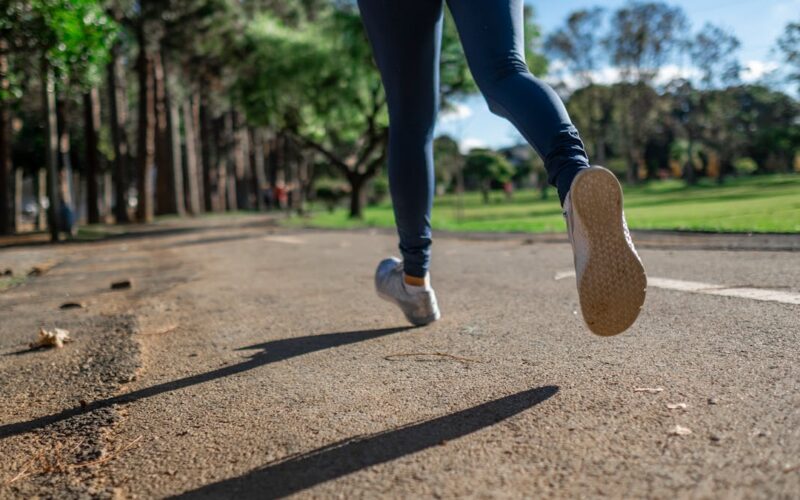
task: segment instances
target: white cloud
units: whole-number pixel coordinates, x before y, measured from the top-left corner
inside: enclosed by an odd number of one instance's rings
[[[671,65],[666,65],[659,69],[659,73],[655,80],[656,85],[665,85],[676,79],[681,79],[696,80],[701,78],[701,73],[698,69],[690,67],[686,67],[670,64]]]
[[[440,123],[447,123],[461,121],[471,117],[473,113],[472,109],[464,104],[456,103],[451,108],[441,112],[439,119]]]
[[[663,85],[676,78],[683,78],[694,79],[699,77],[699,71],[695,69],[672,64],[661,67],[659,73],[655,80],[656,85]],[[593,71],[589,74],[594,83],[604,85],[608,85],[620,82],[622,79],[621,73],[619,69],[611,66],[607,66]],[[563,71],[558,80],[566,84],[567,88],[573,90],[579,88],[582,84],[576,75]],[[563,69],[563,64],[557,63],[553,65]],[[555,80],[551,78],[550,82],[555,84]]]
[[[470,137],[462,140],[459,144],[459,148],[462,154],[466,154],[473,149],[480,148],[484,148],[487,146],[485,142],[478,138]]]
[[[772,61],[768,61],[750,60],[745,63],[741,76],[743,81],[748,82],[753,82],[776,70],[780,67],[779,63]]]

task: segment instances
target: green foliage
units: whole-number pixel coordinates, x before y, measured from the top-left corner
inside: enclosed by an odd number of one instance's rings
[[[341,146],[353,143],[360,138],[368,124],[368,115],[365,111],[373,106],[382,106],[383,99],[379,76],[372,62],[369,47],[359,18],[351,12],[338,11],[315,23],[306,23],[292,29],[273,16],[262,15],[249,24],[246,32],[244,53],[248,54],[238,75],[235,91],[252,121],[261,125],[294,130],[317,141],[329,140]],[[385,112],[378,116],[379,125],[385,127],[389,121]]]
[[[748,157],[740,158],[734,161],[734,166],[735,170],[737,174],[744,175],[749,175],[754,173],[758,170],[758,166],[754,159]]]
[[[377,176],[371,183],[371,193],[369,199],[369,205],[372,206],[377,205],[385,201],[389,195],[389,186],[388,179],[384,176]]]
[[[99,82],[109,55],[108,50],[117,36],[119,27],[104,11],[102,5],[95,0],[12,0],[0,13],[0,36],[9,41],[12,51],[46,59],[49,65],[71,82],[85,88],[95,85]]]
[[[346,187],[336,183],[322,183],[317,186],[315,193],[315,198],[323,203],[331,213],[335,209],[348,194]]]
[[[466,59],[456,26],[451,14],[448,8],[445,15],[442,37],[442,43],[440,60],[442,103],[443,109],[447,109],[451,104],[451,99],[477,92],[477,87],[466,63]]]
[[[505,183],[511,180],[515,172],[513,165],[503,156],[493,151],[482,149],[477,149],[470,152],[466,159],[464,167],[464,177],[479,184],[484,195],[484,200],[488,202],[488,194],[492,183]]]
[[[524,27],[526,62],[532,74],[542,77],[547,74],[548,68],[548,60],[544,53],[541,28],[535,19],[535,7],[526,5],[524,11]]]
[[[434,144],[434,154],[435,176],[437,185],[440,189],[445,190],[450,186],[459,169],[463,163],[463,157],[460,152],[458,144],[455,140],[448,136],[444,135],[435,139]]]
[[[694,145],[690,148],[689,140],[679,139],[672,143],[669,151],[671,159],[677,162],[681,165],[691,164],[695,170],[700,170],[702,167],[702,161],[703,148],[699,145]]]

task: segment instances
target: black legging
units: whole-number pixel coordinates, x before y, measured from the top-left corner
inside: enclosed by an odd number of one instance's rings
[[[390,120],[389,161],[389,182],[406,274],[419,277],[425,276],[429,267],[431,238],[431,213],[434,188],[434,176],[432,146],[439,101],[439,62],[444,0],[359,0],[359,5],[387,95]],[[549,182],[557,187],[562,203],[578,170],[590,166],[583,145],[560,98],[550,87],[529,72],[524,57],[523,0],[446,0],[457,26],[472,74],[492,111],[510,120],[544,160]]]

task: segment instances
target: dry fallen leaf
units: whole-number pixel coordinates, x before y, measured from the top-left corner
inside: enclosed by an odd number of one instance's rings
[[[669,430],[669,435],[678,436],[686,436],[692,434],[692,431],[688,428],[679,425],[675,425],[674,427]]]
[[[46,262],[35,266],[29,271],[28,276],[33,277],[37,276],[41,276],[45,274],[52,268],[56,265],[56,262]]]
[[[65,343],[74,341],[69,337],[69,331],[55,327],[53,330],[46,330],[42,327],[39,332],[39,337],[37,341],[30,344],[30,348],[33,349],[43,347],[51,347],[62,348]]]
[[[668,404],[666,405],[668,409],[672,410],[679,409],[686,409],[688,404],[684,403],[676,403],[674,404]]]
[[[635,387],[634,392],[658,393],[662,392],[665,390],[664,389],[660,387],[655,387],[657,388],[636,388]]]

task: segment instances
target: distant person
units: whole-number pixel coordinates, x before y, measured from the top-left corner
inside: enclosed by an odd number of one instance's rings
[[[286,185],[283,181],[278,181],[275,186],[273,191],[274,199],[277,209],[282,210],[286,209],[288,206],[288,193]]]
[[[629,235],[622,208],[622,190],[615,176],[605,168],[591,166],[578,132],[556,92],[529,73],[524,57],[523,0],[446,0],[459,31],[471,71],[492,112],[509,119],[544,160],[549,183],[557,188],[574,253],[578,290],[583,316],[590,330],[600,335],[613,335],[623,331],[634,323],[645,300],[646,274]],[[390,258],[379,263],[374,280],[379,296],[399,306],[411,324],[423,326],[441,318],[429,273],[431,250],[431,214],[434,191],[433,136],[439,105],[439,66],[444,0],[359,0],[359,6],[381,75],[388,100],[390,127],[388,172],[402,259]]]

